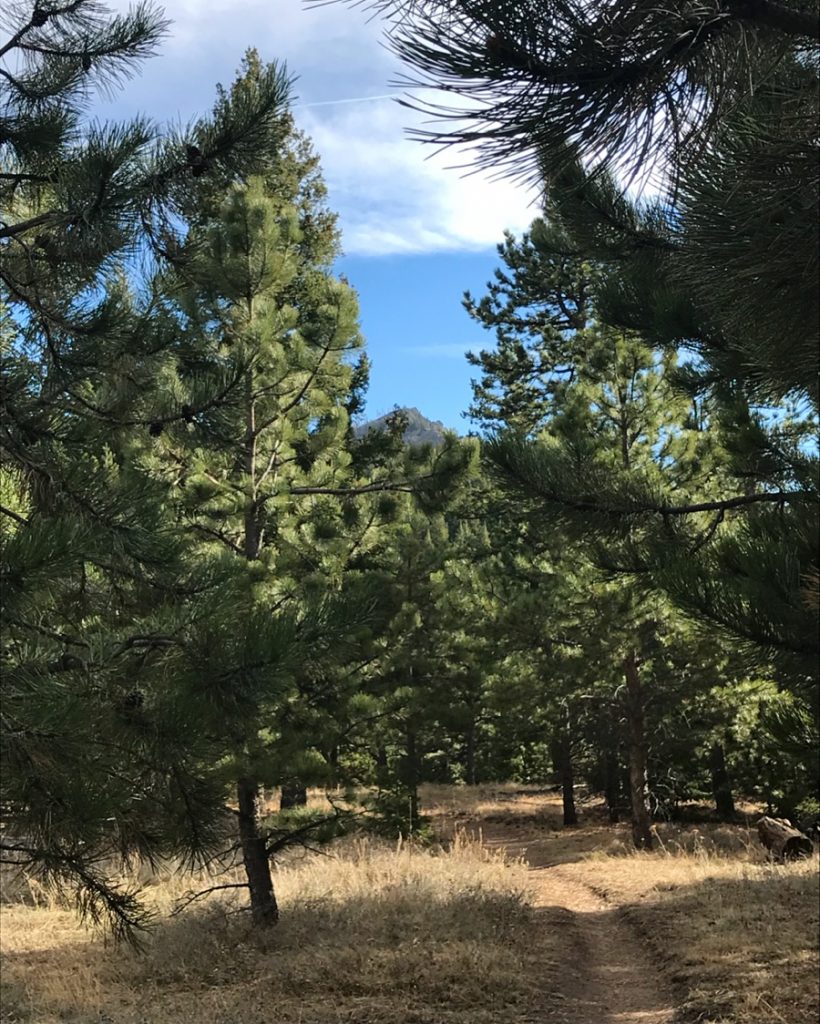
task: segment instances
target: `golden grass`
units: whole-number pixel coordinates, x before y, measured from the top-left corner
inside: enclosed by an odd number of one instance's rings
[[[499,823],[500,810],[495,806],[489,818],[475,817],[471,824],[491,847],[520,850],[526,842],[530,864],[557,866],[563,877],[585,883],[625,916],[642,938],[650,955],[676,984],[682,1020],[732,1024],[808,1024],[820,1019],[820,862],[817,857],[785,866],[770,863],[751,825],[657,823],[655,829],[657,848],[653,853],[638,853],[631,843],[629,825],[605,825],[600,806],[593,801],[580,809],[580,827],[560,829],[560,797],[552,792],[523,795],[520,815],[508,811]],[[474,794],[477,807],[491,799],[491,794]],[[532,819],[545,823],[541,830],[532,830]],[[468,826],[461,811],[457,815],[461,828]]]
[[[743,828],[732,837],[730,828],[702,828],[682,831],[676,840],[667,834],[666,848],[650,854],[598,854],[565,868],[623,910],[678,986],[685,1019],[742,1024],[807,1024],[820,1018],[820,981],[818,955],[820,893],[817,857],[783,866],[768,862],[761,848]]]
[[[328,1024],[332,1022],[478,1024],[525,1020],[541,999],[537,972],[545,951],[535,940],[524,867],[463,838],[446,850],[422,850],[410,845],[388,846],[358,839],[341,845],[332,857],[310,855],[291,859],[275,874],[283,919],[271,933],[253,933],[237,907],[241,900],[229,893],[211,897],[208,904],[174,918],[167,916],[193,880],[167,872],[150,889],[151,903],[161,918],[143,955],[108,946],[79,927],[71,912],[49,903],[5,906],[3,914],[4,1020],[56,1024],[57,1020],[98,1024],[102,1013],[118,1024],[160,1024],[171,1021],[204,1024]]]
[[[561,829],[559,796],[535,787],[504,785],[473,787],[424,786],[423,805],[440,835],[453,838],[445,850],[350,839],[331,847],[331,856],[291,855],[275,872],[283,919],[269,934],[253,933],[241,908],[245,892],[218,893],[175,918],[169,913],[186,891],[239,877],[193,878],[167,871],[152,879],[147,895],[159,919],[143,955],[109,945],[81,928],[73,914],[33,882],[16,897],[7,887],[2,923],[2,1024],[294,1024],[521,1024],[550,1020],[550,986],[563,965],[561,939],[531,907],[526,868],[515,858],[526,847],[534,865],[556,865],[556,875],[589,885],[620,911],[644,940],[648,970],[664,969],[677,985],[683,1021],[734,1024],[807,1024],[818,1017],[818,859],[782,867],[768,863],[754,831],[742,826],[660,824],[658,851],[638,854],[631,848],[628,825],[609,826],[595,801],[580,805],[581,826]]]
[[[514,783],[486,783],[473,786],[457,786],[425,784],[420,787],[420,798],[424,813],[440,824],[466,819],[471,821],[525,823],[536,826],[561,828],[561,812],[560,799],[551,791],[539,786]]]

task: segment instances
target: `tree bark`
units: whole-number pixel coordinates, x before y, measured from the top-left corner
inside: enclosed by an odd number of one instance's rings
[[[562,732],[557,738],[553,746],[553,758],[555,769],[560,779],[562,794],[563,826],[573,826],[578,824],[578,820],[574,798],[574,773],[572,757],[572,746],[570,737],[567,732]]]
[[[610,823],[618,823],[620,816],[620,801],[619,768],[616,753],[612,747],[607,747],[604,754],[605,800]]]
[[[257,779],[245,776],[237,779],[238,824],[241,850],[248,883],[253,923],[258,926],[271,927],[278,919],[278,906],[275,898],[267,847],[267,838],[259,829],[261,788]],[[257,502],[255,406],[253,372],[252,368],[247,371],[245,379],[245,430],[243,466],[250,492],[245,499],[243,550],[245,558],[250,562],[259,558],[262,543]],[[253,302],[250,296],[248,302],[248,318],[253,320]]]
[[[722,820],[730,821],[735,818],[735,808],[730,781],[726,765],[724,747],[719,743],[714,743],[710,752],[710,768],[712,787],[717,812]]]
[[[406,730],[406,750],[405,783],[408,793],[409,806],[408,811],[408,822],[410,833],[416,832],[420,824],[418,785],[419,778],[417,744],[415,730],[408,724]]]
[[[279,915],[273,885],[265,837],[259,830],[259,784],[255,779],[241,778],[237,781],[238,820],[240,843],[249,888],[253,924],[266,927],[276,924]]]
[[[618,755],[619,743],[618,715],[614,714],[614,707],[608,702],[598,706],[595,736],[595,745],[598,753],[594,789],[603,792],[608,819],[611,824],[619,821],[622,808],[621,768]]]
[[[294,807],[303,806],[307,805],[307,786],[298,780],[290,780],[282,785],[280,797],[280,811],[290,809]]]
[[[466,736],[465,753],[465,771],[467,784],[472,785],[476,785],[476,726],[475,717],[473,716],[470,721]]]
[[[637,654],[633,648],[625,658],[623,664],[627,693],[627,715],[629,734],[629,778],[633,842],[637,849],[653,849],[653,842],[647,785],[647,753],[646,749],[644,696],[638,668]]]

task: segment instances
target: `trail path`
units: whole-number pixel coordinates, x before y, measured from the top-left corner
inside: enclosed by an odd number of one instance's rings
[[[484,832],[485,846],[506,848],[509,854],[522,856],[529,865],[536,906],[544,925],[560,937],[555,946],[564,951],[554,966],[551,982],[555,1004],[549,1008],[542,1024],[673,1024],[675,1016],[672,994],[637,934],[620,916],[618,911],[581,882],[572,878],[571,866],[550,865],[549,839],[527,840],[499,829]]]

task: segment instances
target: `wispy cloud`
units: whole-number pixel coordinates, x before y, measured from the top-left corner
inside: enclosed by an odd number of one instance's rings
[[[407,137],[406,128],[419,125],[419,116],[388,99],[330,110],[305,109],[298,120],[311,136],[322,159],[335,207],[340,211],[345,250],[358,255],[485,249],[499,242],[505,229],[522,231],[535,216],[530,195],[508,181],[491,181],[485,176],[468,172],[470,167],[454,168],[453,163],[467,163],[466,157],[453,153],[438,153]]]
[[[352,256],[478,250],[494,246],[506,228],[521,232],[536,215],[529,194],[507,181],[492,182],[486,177],[450,167],[460,159],[453,153],[436,153],[407,137],[406,128],[420,126],[420,116],[399,105],[388,88],[400,69],[381,43],[382,26],[363,11],[340,4],[307,8],[298,0],[165,0],[166,13],[174,22],[160,57],[146,65],[144,76],[126,88],[123,111],[143,110],[158,119],[188,118],[212,105],[215,81],[231,82],[244,50],[253,44],[264,59],[284,60],[297,78],[294,110],[299,124],[313,139],[328,183],[331,206],[339,212],[345,251]],[[128,0],[115,0],[116,7],[128,7]]]

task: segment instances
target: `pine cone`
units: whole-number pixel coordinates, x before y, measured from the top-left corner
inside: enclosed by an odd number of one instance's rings
[[[190,144],[186,144],[186,159],[194,177],[199,177],[204,173],[208,166],[208,162],[200,149],[196,145]]]

